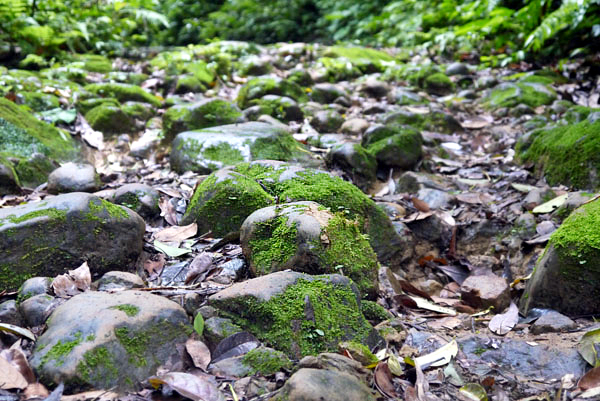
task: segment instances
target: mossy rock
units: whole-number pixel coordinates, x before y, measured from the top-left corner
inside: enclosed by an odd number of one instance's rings
[[[358,188],[350,183],[321,171],[307,168],[294,167],[288,164],[271,160],[242,163],[234,167],[217,171],[197,186],[181,224],[189,224],[195,221],[203,228],[211,229],[214,235],[222,236],[239,229],[244,219],[257,209],[271,205],[275,197],[283,202],[313,201],[327,207],[334,213],[340,211],[346,213],[348,218],[358,221],[361,232],[369,236],[369,242],[381,261],[389,262],[393,265],[401,263],[402,242],[384,211],[377,207],[375,203]]]
[[[69,134],[51,125],[36,119],[26,108],[19,106],[4,98],[0,98],[0,142],[2,146],[0,150],[0,156],[11,160],[18,179],[21,185],[34,187],[46,181],[48,174],[57,167],[58,163],[78,159],[78,147]]]
[[[159,366],[168,363],[184,364],[184,344],[193,331],[184,309],[177,304],[163,297],[139,291],[123,291],[115,293],[88,291],[68,300],[55,309],[48,321],[47,330],[37,340],[30,362],[41,382],[48,386],[53,386],[57,383],[64,383],[66,391],[73,393],[98,388],[114,388],[120,392],[135,391],[140,383],[155,373]]]
[[[149,104],[140,102],[128,101],[122,105],[122,110],[131,118],[144,122],[148,120],[153,117],[155,113],[153,107]]]
[[[23,104],[29,107],[34,111],[39,112],[54,109],[60,107],[60,103],[57,97],[51,94],[36,92],[20,92],[19,96],[22,96],[23,100]]]
[[[92,84],[85,86],[85,90],[96,95],[103,97],[110,97],[118,99],[120,102],[133,101],[148,103],[155,107],[160,107],[162,103],[159,98],[147,92],[139,86],[121,83],[101,83],[97,84]]]
[[[540,129],[531,133],[517,143],[516,150],[518,158],[521,162],[527,162],[534,163],[538,172],[543,174],[549,184],[554,185],[562,184],[581,189],[596,188],[600,185],[598,178],[598,172],[600,168],[600,120],[593,123],[586,120],[576,124],[556,127],[548,130]]]
[[[341,81],[350,80],[360,77],[363,73],[358,67],[351,63],[348,59],[344,58],[320,57],[315,64],[319,67],[316,71],[319,77],[315,79],[319,81],[324,80],[333,83]]]
[[[190,74],[185,74],[178,77],[175,89],[175,94],[196,93],[200,93],[204,92],[207,88],[205,84],[199,79],[195,76]]]
[[[286,271],[274,273],[233,285],[209,298],[209,304],[218,309],[220,315],[229,318],[269,346],[283,352],[293,359],[298,359],[307,355],[315,355],[321,352],[336,350],[339,341],[352,340],[365,343],[373,330],[360,311],[360,302],[356,288],[348,278],[337,274],[318,276]]]
[[[422,156],[422,144],[423,140],[420,133],[408,130],[377,141],[371,144],[367,147],[367,151],[377,159],[378,164],[388,167],[397,167],[405,170],[414,168]]]
[[[0,195],[15,194],[19,192],[20,182],[18,178],[17,174],[12,163],[6,158],[0,155]]]
[[[94,277],[111,270],[132,268],[142,249],[143,234],[145,230],[145,223],[137,214],[124,207],[115,205],[89,194],[76,192],[57,196],[41,202],[0,209],[0,288],[9,289],[16,289],[27,279],[34,276],[55,276],[77,267],[86,260]]]
[[[362,190],[366,192],[376,180],[376,175],[377,165],[376,158],[372,155],[364,148],[359,144],[345,143],[340,145],[334,145],[326,155],[326,160],[328,165],[340,169],[345,172],[354,184]]]
[[[293,99],[298,102],[304,102],[308,100],[308,97],[300,86],[290,81],[274,76],[264,76],[251,79],[240,89],[237,100],[239,106],[244,109],[252,105],[251,101],[255,99],[259,99],[266,95],[272,95],[285,96]]]
[[[85,118],[93,129],[101,132],[107,136],[133,132],[135,131],[135,126],[132,118],[121,108],[104,103],[92,109],[86,113]]]
[[[260,209],[252,213],[242,224],[240,236],[243,251],[253,273],[263,275],[278,271],[289,269],[310,274],[324,274],[341,272],[355,282],[362,297],[375,298],[377,289],[377,258],[365,236],[361,234],[357,222],[346,219],[342,213],[333,214],[322,206],[314,202],[293,202]]]
[[[541,258],[536,265],[532,278],[528,283],[524,294],[521,298],[520,309],[525,314],[532,308],[536,307],[553,309],[568,315],[595,315],[600,313],[600,233],[598,229],[600,222],[600,201],[596,200],[582,206],[574,211],[552,235],[548,244]],[[585,303],[581,299],[581,294],[586,294]]]
[[[492,89],[485,101],[486,105],[491,108],[508,107],[513,107],[521,104],[525,104],[533,108],[550,104],[557,98],[557,94],[551,87],[544,83],[525,81],[520,81],[515,83],[503,83]]]
[[[302,145],[295,140],[290,133],[283,129],[266,123],[256,122],[248,122],[246,123],[236,124],[214,127],[196,131],[190,131],[179,133],[173,142],[170,160],[171,166],[175,171],[182,173],[189,170],[203,174],[207,174],[223,167],[245,161],[246,162],[263,159],[269,159],[287,161],[298,161],[306,158],[307,152]]]
[[[120,102],[115,98],[90,98],[86,99],[81,99],[77,101],[76,106],[77,111],[84,115],[88,113],[92,109],[101,105],[105,105],[117,107],[121,106]]]
[[[250,104],[254,106],[259,106],[262,114],[267,114],[281,121],[287,122],[292,121],[302,121],[303,117],[304,117],[303,112],[298,105],[296,101],[288,97],[275,95],[266,95],[259,99],[252,100]]]
[[[210,127],[243,122],[242,114],[239,108],[225,100],[221,99],[207,99],[196,103],[176,105],[168,109],[163,116],[163,128],[165,141],[169,142],[173,140],[178,133]]]
[[[396,125],[407,126],[419,131],[423,131],[423,130],[436,132],[449,133],[462,132],[463,129],[459,122],[451,114],[436,110],[432,110],[426,114],[415,113],[403,108],[398,111],[388,113],[382,116],[382,122],[386,125]]]
[[[424,89],[429,93],[436,95],[446,95],[452,92],[455,88],[455,84],[450,80],[446,74],[440,72],[429,75],[425,78],[423,84]]]

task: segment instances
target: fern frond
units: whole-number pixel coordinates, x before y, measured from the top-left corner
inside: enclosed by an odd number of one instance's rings
[[[170,26],[169,22],[166,16],[158,12],[146,9],[138,8],[125,7],[120,10],[120,13],[125,14],[133,14],[137,20],[140,20],[150,25],[157,26],[162,25],[167,28]]]
[[[524,48],[539,51],[546,40],[554,36],[560,31],[568,27],[574,28],[582,21],[589,6],[593,0],[563,0],[561,6],[543,19],[540,24],[529,35],[524,44]]]

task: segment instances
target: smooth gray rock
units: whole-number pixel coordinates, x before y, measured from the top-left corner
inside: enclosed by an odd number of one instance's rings
[[[145,286],[144,282],[137,274],[120,271],[112,271],[104,274],[97,282],[98,291],[103,291],[142,288]]]
[[[318,132],[323,133],[337,132],[339,128],[340,128],[344,121],[343,117],[336,111],[332,110],[324,110],[316,112],[310,123]]]
[[[331,103],[336,99],[340,97],[344,97],[348,96],[346,90],[340,85],[328,83],[319,83],[314,85],[311,92],[311,98],[316,102],[324,104]]]
[[[368,121],[362,118],[352,118],[345,121],[344,122],[341,127],[340,130],[342,133],[355,136],[360,136],[368,129],[370,125]]]
[[[510,287],[504,278],[498,276],[492,273],[484,275],[471,275],[461,285],[460,290],[462,299],[468,304],[476,308],[485,309],[493,305],[495,313],[502,313],[510,304]]]
[[[0,288],[17,288],[27,279],[32,276],[55,276],[77,267],[86,260],[94,278],[110,270],[132,268],[142,249],[145,224],[141,217],[129,209],[106,201],[87,193],[75,192],[53,197],[41,202],[0,209],[0,284]]]
[[[17,326],[22,326],[22,317],[18,309],[17,304],[15,300],[10,300],[0,303],[0,323],[11,324]]]
[[[39,277],[34,277],[25,281],[19,289],[19,299],[26,299],[32,296],[41,294],[45,294],[49,292],[53,279],[49,277],[41,277],[37,276]]]
[[[101,183],[98,175],[93,166],[89,164],[68,162],[51,173],[48,178],[48,185],[47,189],[49,193],[57,194],[57,193],[80,192],[96,192],[100,187]]]
[[[119,391],[134,390],[139,383],[155,373],[158,366],[168,363],[175,370],[183,368],[183,344],[193,331],[184,310],[178,304],[163,297],[143,292],[127,291],[111,293],[88,291],[70,299],[58,307],[49,318],[47,330],[38,339],[30,361],[41,382],[46,384],[63,382],[69,391],[77,391],[93,388],[115,388]]]
[[[359,91],[365,95],[369,97],[376,98],[382,98],[387,96],[391,89],[389,85],[385,82],[374,79],[369,79],[359,86]]]
[[[145,184],[135,183],[131,184],[125,184],[117,189],[113,197],[113,202],[127,207],[134,211],[143,217],[154,217],[161,213],[159,205],[160,195],[158,191],[151,187]]]
[[[465,64],[459,62],[456,62],[452,63],[447,66],[445,71],[446,75],[450,76],[455,75],[468,75],[470,72],[468,68]]]
[[[376,398],[370,388],[363,382],[351,375],[343,372],[319,369],[315,369],[303,368],[292,375],[275,398],[275,400],[282,401],[320,401],[324,400],[333,401],[375,401]]]
[[[46,320],[56,305],[56,301],[54,297],[46,294],[39,294],[31,297],[21,302],[19,306],[19,310],[25,321],[29,327],[39,326],[45,323]]]
[[[534,334],[541,334],[551,332],[563,332],[575,329],[577,328],[577,324],[572,320],[566,316],[558,312],[554,311],[550,311],[545,313],[531,325],[530,331]]]
[[[340,145],[335,146],[327,153],[326,158],[328,165],[334,168],[338,168],[345,172],[352,182],[362,190],[365,191],[376,181],[376,173],[377,165],[375,157],[367,152],[360,144],[345,143]]]
[[[219,317],[210,317],[205,320],[203,336],[206,340],[207,346],[213,351],[221,341],[229,336],[244,331],[241,327],[233,323],[230,319]]]

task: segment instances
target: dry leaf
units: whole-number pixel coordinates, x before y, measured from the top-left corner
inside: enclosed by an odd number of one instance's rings
[[[11,363],[4,358],[0,356],[0,389],[8,390],[9,389],[22,389],[26,388],[28,384],[27,380],[23,376]]]
[[[464,120],[462,123],[460,123],[463,128],[472,129],[480,129],[490,125],[493,120],[494,119],[490,116],[474,116],[473,118]]]
[[[513,327],[517,324],[519,319],[518,312],[518,308],[515,303],[511,302],[510,306],[504,313],[496,315],[490,320],[488,327],[493,333],[500,335],[504,335],[511,331]]]
[[[191,338],[186,341],[185,347],[192,360],[195,366],[205,371],[211,360],[211,356],[210,351],[206,345],[201,341],[195,340]]]
[[[425,368],[429,367],[433,367],[442,366],[447,364],[457,355],[458,351],[458,346],[457,341],[453,340],[447,344],[428,354],[419,357],[414,359],[415,364]]]
[[[203,281],[206,277],[210,270],[213,265],[213,257],[212,253],[202,252],[195,257],[190,264],[188,272],[185,280],[185,284],[189,284],[195,280],[199,282]]]
[[[412,201],[414,207],[421,212],[425,213],[430,212],[430,208],[428,204],[426,202],[415,197],[411,197],[411,201]]]
[[[180,243],[184,240],[192,237],[196,235],[197,231],[197,223],[193,223],[185,226],[172,226],[164,229],[154,235],[155,239],[164,243],[170,243],[172,246],[175,242],[178,247]]]
[[[177,216],[175,208],[172,204],[167,197],[162,197],[159,203],[159,207],[161,210],[161,215],[165,220],[169,224],[175,226],[177,225]]]
[[[4,358],[15,367],[30,384],[36,382],[36,378],[30,366],[24,353],[20,347],[20,341],[18,341],[10,349],[6,349],[0,352],[0,356]]]
[[[375,384],[380,393],[389,398],[394,398],[398,397],[394,386],[392,380],[392,374],[386,362],[379,362],[375,368],[374,377]]]
[[[74,270],[69,271],[68,273],[75,283],[76,287],[83,292],[89,289],[91,285],[91,274],[87,262],[84,262],[80,267]]]
[[[154,254],[149,256],[144,262],[143,268],[149,276],[151,280],[161,273],[166,261],[165,255],[163,253]]]
[[[79,268],[70,271],[66,274],[60,275],[53,280],[52,285],[55,295],[62,298],[69,298],[89,289],[91,284],[91,275],[86,261]]]
[[[44,385],[40,383],[30,383],[25,389],[23,395],[24,395],[24,399],[28,400],[33,398],[42,399],[48,397],[50,393]]]
[[[593,388],[600,387],[600,367],[595,367],[583,375],[578,382],[577,385],[581,390],[585,391]]]
[[[148,379],[152,385],[165,384],[183,396],[195,401],[225,401],[225,398],[218,388],[214,381],[204,376],[198,377],[188,373],[176,372],[172,372]]]
[[[9,332],[13,334],[17,334],[21,336],[25,337],[33,341],[36,341],[35,335],[29,330],[24,328],[6,323],[0,323],[0,331],[4,331]]]
[[[95,390],[76,394],[64,396],[60,397],[60,401],[110,401],[119,400],[119,394],[117,393],[105,390]]]

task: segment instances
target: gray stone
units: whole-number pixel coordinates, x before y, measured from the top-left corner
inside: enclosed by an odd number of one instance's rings
[[[385,82],[374,79],[369,79],[359,86],[359,91],[369,97],[378,98],[382,98],[387,96],[390,91],[390,86]]]
[[[17,306],[16,300],[9,300],[4,302],[0,303],[0,323],[11,324],[17,326],[22,326],[22,318]]]
[[[12,163],[8,160],[0,156],[0,196],[8,194],[15,194],[19,192],[19,184],[18,179],[13,167]]]
[[[452,63],[447,66],[445,71],[446,75],[450,76],[457,75],[468,75],[470,72],[468,68],[465,64],[459,62],[456,62]]]
[[[28,326],[32,327],[43,325],[56,305],[55,297],[45,294],[39,294],[31,297],[21,302],[19,306],[20,312]]]
[[[137,274],[127,272],[119,271],[112,271],[106,273],[97,281],[98,291],[103,291],[118,290],[140,288],[146,287],[143,281]]]
[[[368,190],[372,184],[376,181],[376,171],[377,165],[375,157],[367,152],[360,144],[345,143],[334,147],[326,154],[326,160],[329,165],[335,168],[339,168],[344,171],[354,184],[364,191]]]
[[[347,97],[348,95],[344,88],[340,85],[328,83],[319,83],[314,85],[311,92],[311,98],[316,102],[325,104],[332,103],[336,99],[340,97]]]
[[[384,166],[405,169],[410,169],[415,167],[422,155],[422,138],[420,133],[412,131],[405,131],[380,140],[367,146],[367,151],[376,157],[378,163]]]
[[[134,157],[139,158],[149,158],[150,154],[157,148],[160,143],[159,135],[162,129],[151,128],[147,128],[139,138],[131,143],[130,148],[129,154]]]
[[[268,74],[272,69],[273,59],[268,56],[264,56],[251,55],[243,57],[239,60],[240,67],[239,65],[238,71],[241,76],[258,76]]]
[[[100,187],[101,183],[98,175],[92,165],[88,164],[69,162],[55,170],[48,176],[48,185],[47,189],[49,193],[57,194],[57,193],[80,192],[96,192]]]
[[[252,103],[256,102],[260,108],[261,114],[267,114],[279,120],[287,122],[292,121],[301,121],[304,116],[303,112],[296,101],[289,97],[274,95],[264,95],[261,99],[255,100]]]
[[[433,214],[425,219],[412,221],[406,223],[414,235],[418,238],[428,241],[441,249],[445,249],[449,246],[452,235],[452,228],[446,221],[436,214]]]
[[[532,324],[530,329],[531,333],[536,334],[541,334],[551,332],[563,332],[575,329],[577,328],[577,324],[572,320],[566,316],[558,312],[554,311],[549,311],[545,313]]]
[[[45,201],[0,209],[0,269],[4,272],[0,276],[0,287],[17,289],[29,276],[55,276],[66,271],[80,266],[83,261],[87,261],[94,278],[110,270],[132,268],[142,249],[145,224],[139,215],[127,208],[113,204],[90,194],[76,192],[45,199]]]
[[[285,160],[298,160],[305,157],[305,153],[300,151],[301,145],[295,141],[289,132],[269,124],[258,122],[245,123],[208,128],[202,130],[179,133],[173,142],[170,160],[171,166],[174,170],[180,173],[190,170],[202,174],[207,174],[223,167],[245,161],[264,159]]]
[[[176,371],[183,368],[183,344],[193,330],[190,325],[186,313],[178,304],[163,297],[143,292],[125,291],[111,294],[103,292],[88,291],[70,299],[56,309],[49,320],[47,330],[38,338],[30,363],[36,371],[41,382],[47,385],[63,382],[69,391],[82,390],[90,388],[114,388],[118,391],[134,390],[140,382],[155,374],[158,366],[168,364]]]
[[[143,217],[152,217],[157,216],[160,212],[159,204],[160,196],[159,192],[146,184],[133,183],[131,184],[125,184],[117,189],[113,197],[113,202],[127,207],[134,211]]]
[[[518,104],[517,106],[510,108],[509,115],[513,117],[520,117],[524,115],[531,115],[535,113],[535,111],[529,106],[525,104]]]
[[[330,110],[317,111],[310,122],[310,123],[318,132],[323,133],[337,132],[339,128],[340,128],[344,121],[343,117],[336,111]]]
[[[505,279],[494,274],[490,273],[483,275],[471,275],[463,282],[460,288],[461,298],[468,304],[476,308],[485,309],[493,305],[495,313],[500,313],[506,309],[510,304],[510,287]]]
[[[429,188],[421,188],[417,193],[417,198],[423,201],[428,205],[430,209],[434,210],[439,209],[450,209],[455,202],[456,204],[456,197],[446,192],[437,189]]]
[[[363,134],[369,127],[369,122],[362,118],[352,118],[345,121],[344,122],[341,127],[340,130],[342,133],[350,135],[359,136]]]
[[[498,81],[499,80],[495,77],[490,75],[484,75],[476,80],[476,88],[481,89],[485,89],[493,87],[497,85]]]
[[[19,299],[26,299],[32,296],[36,295],[49,293],[53,279],[49,277],[41,277],[37,276],[27,280],[23,283],[19,289]]]
[[[421,103],[423,100],[421,96],[415,93],[401,88],[397,88],[394,93],[395,103],[399,105],[409,105],[414,104]]]
[[[342,372],[328,370],[304,368],[299,370],[290,377],[281,390],[274,399],[280,401],[320,401],[324,400],[333,401],[375,401],[376,398],[371,390],[364,382],[360,381],[355,377],[349,374]]]
[[[233,323],[231,319],[219,317],[210,317],[205,320],[203,336],[206,339],[207,345],[213,351],[222,340],[232,335],[244,331],[241,327]]]

